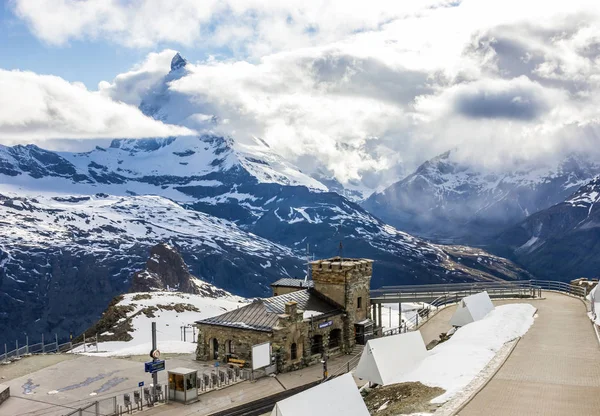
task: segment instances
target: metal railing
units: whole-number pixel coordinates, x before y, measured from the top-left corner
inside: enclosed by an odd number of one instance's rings
[[[537,298],[542,297],[542,290],[562,293],[584,299],[587,295],[587,288],[583,286],[577,286],[565,282],[542,280],[531,280],[520,282],[505,282],[461,284],[402,286],[385,287],[377,291],[383,292],[392,291],[396,297],[406,289],[411,295],[424,293],[430,296],[441,291],[445,292],[429,303],[424,304],[423,308],[417,310],[413,317],[405,320],[400,326],[382,331],[383,336],[393,335],[410,331],[417,329],[430,319],[441,309],[449,305],[454,304],[464,297],[485,290],[492,298],[525,297]]]
[[[484,282],[426,285],[388,286],[370,291],[371,304],[405,302],[430,302],[444,295],[456,295],[464,297],[478,292],[487,291],[490,297],[504,297],[510,294],[516,296],[531,297],[533,291],[540,288],[534,281],[528,280],[529,281],[507,282]]]
[[[8,348],[8,344],[4,344],[4,354],[0,353],[0,358],[1,362],[6,363],[20,359],[21,357],[36,354],[59,353],[68,352],[82,346],[84,351],[91,351],[94,347],[96,352],[98,349],[98,336],[87,338],[86,342],[75,343],[69,342],[59,344],[57,335],[55,333],[54,341],[50,343],[46,343],[43,336],[41,342],[30,344],[29,341],[29,337],[25,337],[25,344],[20,344],[18,340],[14,342],[15,348],[10,350]]]
[[[326,381],[339,376],[343,374],[348,373],[355,369],[359,362],[362,355],[362,350],[361,352],[353,356],[346,362],[339,366],[334,370],[330,372],[328,376],[324,381]]]

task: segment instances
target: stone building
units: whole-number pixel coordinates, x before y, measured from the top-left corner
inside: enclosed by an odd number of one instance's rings
[[[365,259],[335,258],[310,262],[312,280],[282,278],[273,284],[274,297],[256,300],[248,305],[221,315],[196,322],[198,334],[197,360],[233,361],[250,365],[252,346],[270,341],[279,372],[293,370],[320,360],[324,353],[328,356],[351,352],[357,342],[356,332],[364,332],[365,325],[370,325],[369,291],[373,261]]]

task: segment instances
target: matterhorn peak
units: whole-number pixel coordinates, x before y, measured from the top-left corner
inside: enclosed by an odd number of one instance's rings
[[[173,71],[177,70],[186,66],[187,62],[180,54],[181,53],[176,53],[176,55],[172,58],[171,65],[171,71]]]

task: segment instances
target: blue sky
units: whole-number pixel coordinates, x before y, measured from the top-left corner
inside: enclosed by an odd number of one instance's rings
[[[180,51],[189,61],[193,62],[206,59],[209,53],[227,56],[228,52],[225,48],[216,48],[210,51],[195,47],[186,46],[170,42],[160,42],[152,47],[146,48],[133,48],[125,47],[105,39],[92,40],[87,38],[83,40],[70,39],[65,45],[53,45],[34,36],[25,23],[14,15],[11,4],[6,1],[0,9],[0,68],[10,70],[26,70],[41,74],[49,74],[59,76],[70,82],[81,81],[91,90],[97,89],[99,81],[111,81],[117,74],[125,72],[144,59],[148,53],[154,50],[172,49]]]

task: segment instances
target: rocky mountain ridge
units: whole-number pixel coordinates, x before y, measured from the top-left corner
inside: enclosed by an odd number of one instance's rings
[[[600,245],[600,185],[600,177],[596,177],[562,202],[528,217],[523,221],[502,233],[496,241],[497,251],[513,258],[533,271],[550,278],[563,280],[577,278],[582,276],[597,277],[600,270],[600,260],[597,255]]]
[[[572,155],[557,163],[505,172],[495,172],[478,169],[457,160],[454,156],[454,151],[449,151],[424,163],[412,174],[379,193],[373,194],[361,206],[388,223],[411,233],[437,241],[481,245],[487,244],[499,233],[530,215],[562,201],[589,180],[600,173],[600,164],[590,161],[583,155]]]

